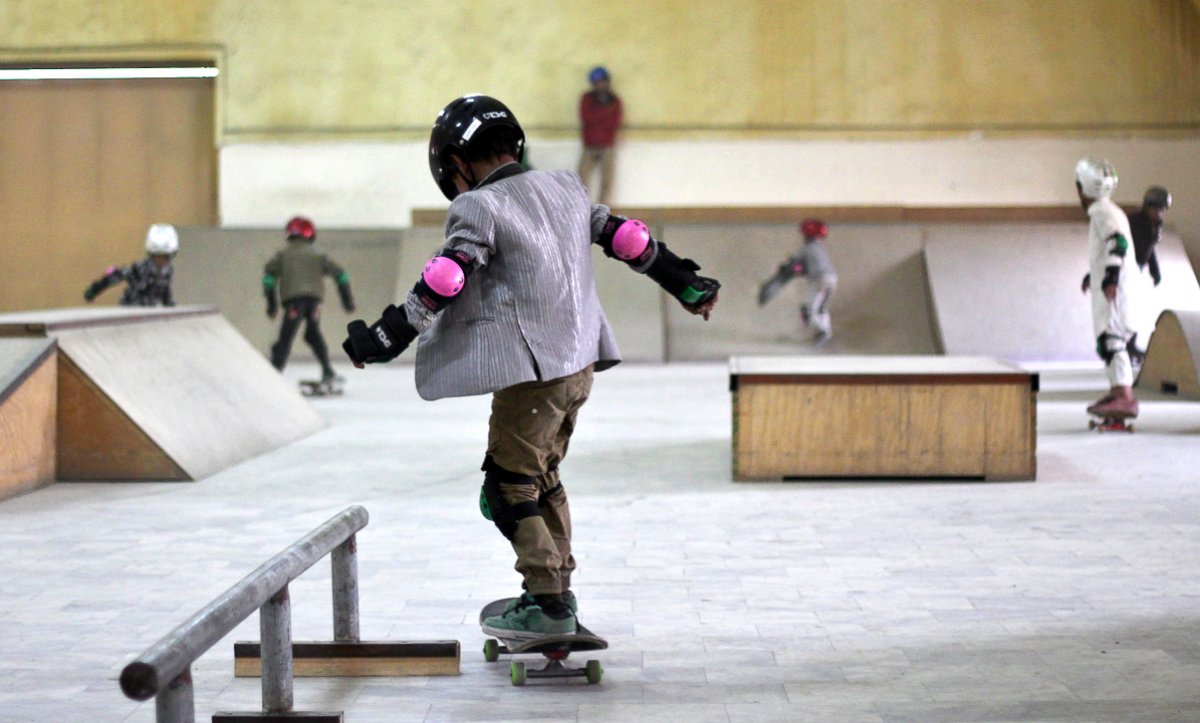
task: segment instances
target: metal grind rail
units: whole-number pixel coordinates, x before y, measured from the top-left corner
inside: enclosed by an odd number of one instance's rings
[[[191,664],[257,609],[260,613],[263,713],[291,714],[293,706],[293,655],[288,584],[326,555],[331,555],[334,636],[336,641],[358,641],[359,629],[356,533],[368,524],[369,516],[364,508],[356,505],[347,508],[266,562],[142,653],[121,672],[120,685],[127,697],[141,701],[155,697],[157,723],[195,723]]]

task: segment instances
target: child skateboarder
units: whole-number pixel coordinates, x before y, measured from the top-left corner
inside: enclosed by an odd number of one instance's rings
[[[431,132],[429,161],[433,179],[451,203],[442,250],[428,262],[402,307],[388,306],[373,325],[352,321],[343,347],[355,366],[393,360],[421,335],[416,361],[416,386],[423,399],[482,394],[493,395],[480,508],[512,544],[526,591],[502,613],[482,620],[484,632],[509,640],[575,632],[577,603],[569,588],[575,564],[571,549],[571,525],[567,496],[557,470],[568,448],[579,410],[589,397],[594,371],[602,371],[621,361],[615,340],[597,295],[589,246],[597,244],[611,257],[650,277],[692,313],[708,318],[717,301],[718,281],[698,275],[699,265],[674,253],[650,235],[644,223],[614,215],[605,205],[592,205],[579,176],[571,171],[524,171],[519,164],[525,134],[510,110],[495,98],[475,94],[455,100],[440,113]]]
[[[795,276],[802,275],[808,280],[807,298],[800,310],[803,323],[815,329],[812,339],[813,344],[820,346],[828,344],[832,337],[832,329],[829,304],[837,285],[838,278],[823,242],[828,233],[828,226],[820,219],[810,218],[803,221],[799,228],[804,241],[804,247],[781,265],[774,276],[761,285],[759,295],[759,305],[763,306],[778,294],[781,289]]]
[[[1138,416],[1138,403],[1132,392],[1134,378],[1131,357],[1141,356],[1141,351],[1136,347],[1135,318],[1136,286],[1131,279],[1138,273],[1129,222],[1124,212],[1111,198],[1118,181],[1117,173],[1106,159],[1083,158],[1076,164],[1075,179],[1079,199],[1089,218],[1089,279],[1093,314],[1093,330],[1097,339],[1097,351],[1105,363],[1111,390],[1087,409],[1088,413],[1107,420],[1116,420]]]
[[[321,309],[324,295],[324,276],[335,278],[342,305],[347,312],[353,312],[355,308],[347,272],[327,255],[314,250],[316,228],[308,218],[297,216],[290,220],[286,227],[287,246],[273,256],[264,268],[263,287],[267,302],[267,315],[274,320],[278,312],[278,298],[282,300],[284,314],[278,339],[271,349],[271,362],[280,372],[285,367],[294,338],[302,322],[306,324],[304,340],[310,346],[322,369],[322,385],[332,385],[339,380],[330,363],[328,349],[319,325]]]
[[[136,306],[145,307],[162,306],[169,307],[175,305],[171,289],[173,274],[172,260],[178,250],[178,236],[175,228],[169,224],[157,223],[150,226],[146,234],[145,246],[147,254],[145,258],[123,267],[111,266],[105,274],[88,286],[84,293],[85,300],[90,304],[104,290],[122,282],[127,284],[119,303],[123,306]]]

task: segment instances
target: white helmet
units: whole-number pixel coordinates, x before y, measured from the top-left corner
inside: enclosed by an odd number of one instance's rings
[[[1098,159],[1089,157],[1078,160],[1075,170],[1075,178],[1082,190],[1083,195],[1090,198],[1098,199],[1110,197],[1117,187],[1118,177],[1111,163],[1106,159]]]
[[[173,225],[160,223],[151,224],[147,232],[145,244],[147,253],[154,255],[172,255],[176,253],[179,245],[177,232]]]

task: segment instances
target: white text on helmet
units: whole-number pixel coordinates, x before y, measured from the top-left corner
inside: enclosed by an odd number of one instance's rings
[[[501,118],[508,118],[508,113],[501,111],[495,111],[493,112],[486,112],[481,114],[481,117],[486,120]]]

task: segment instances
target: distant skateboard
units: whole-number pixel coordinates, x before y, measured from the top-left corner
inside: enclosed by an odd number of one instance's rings
[[[608,648],[607,641],[597,636],[581,624],[577,624],[577,633],[569,635],[556,635],[544,636],[531,640],[501,638],[500,640],[490,638],[485,641],[483,651],[486,662],[496,662],[501,654],[542,654],[548,661],[544,668],[529,670],[523,661],[512,661],[510,667],[511,682],[515,686],[524,685],[527,679],[585,677],[590,684],[600,683],[604,671],[599,660],[588,660],[584,668],[569,667],[563,663],[571,652],[601,650]],[[489,603],[480,613],[479,619],[481,626],[485,618],[502,614],[507,606],[518,598],[505,598]]]
[[[1135,429],[1130,416],[1100,415],[1090,414],[1093,418],[1088,420],[1088,428],[1104,432],[1116,431],[1132,433]]]
[[[299,383],[303,396],[333,396],[342,395],[344,391],[344,382],[338,378],[330,381],[312,380],[301,380]]]

